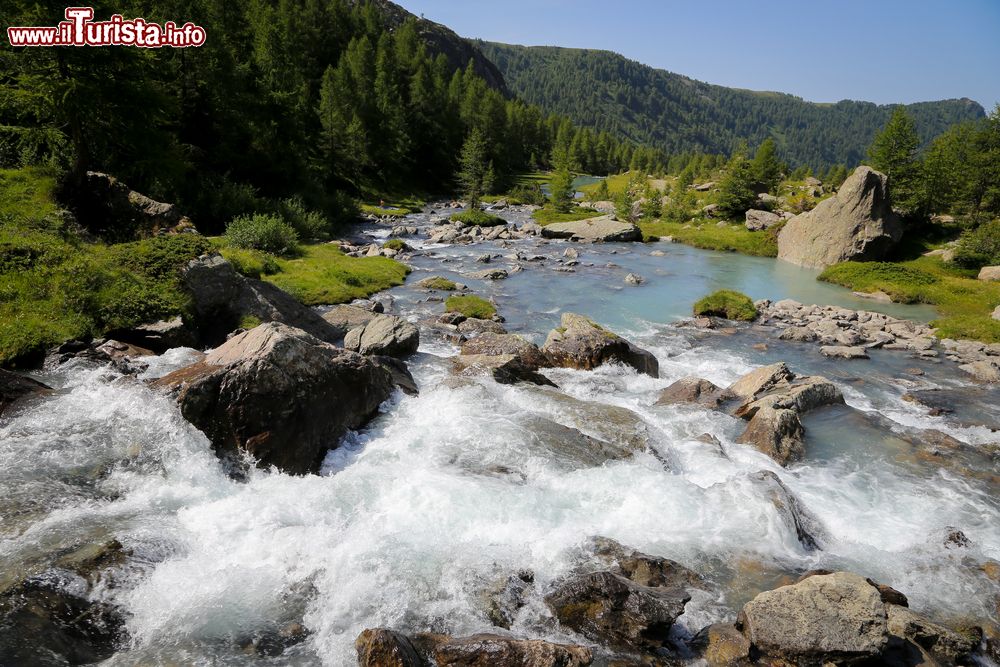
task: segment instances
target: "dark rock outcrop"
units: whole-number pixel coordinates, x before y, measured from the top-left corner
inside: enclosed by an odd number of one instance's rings
[[[0,417],[11,406],[18,401],[27,397],[45,395],[52,392],[50,387],[27,376],[5,370],[0,368]]]
[[[526,362],[519,356],[514,354],[500,355],[476,354],[469,355],[463,354],[452,359],[453,369],[456,374],[465,376],[486,375],[491,377],[500,384],[514,384],[520,382],[527,382],[538,385],[557,386],[553,382],[537,371],[538,367]]]
[[[170,232],[196,231],[192,222],[182,214],[176,205],[156,201],[130,188],[113,176],[99,172],[87,171],[82,183],[71,186],[65,194],[78,220],[90,231],[105,240],[115,242],[130,241]]]
[[[658,362],[653,354],[634,345],[625,339],[597,324],[588,318],[572,313],[563,313],[561,320],[561,326],[551,331],[542,349],[553,366],[590,370],[609,362],[618,362],[630,366],[639,372],[658,378]]]
[[[204,360],[170,374],[152,383],[176,392],[183,416],[207,435],[220,456],[245,451],[253,455],[261,466],[275,466],[294,475],[315,472],[325,454],[347,430],[361,427],[375,415],[380,404],[391,394],[393,385],[390,373],[367,357],[329,345],[298,329],[274,321],[238,335],[210,353]]]
[[[805,267],[822,268],[844,261],[868,261],[881,259],[887,251],[902,238],[903,229],[891,206],[887,176],[862,165],[843,184],[835,196],[822,202],[813,210],[794,217],[785,224],[778,237],[778,258]]]
[[[255,318],[261,322],[278,322],[300,329],[322,341],[335,344],[344,336],[344,332],[326,321],[322,317],[287,293],[270,283],[245,277],[237,273],[229,262],[216,254],[207,255],[191,261],[184,270],[183,283],[192,300],[192,311],[196,328],[202,343],[207,346],[214,346],[225,340],[227,335],[238,327],[245,318]]]

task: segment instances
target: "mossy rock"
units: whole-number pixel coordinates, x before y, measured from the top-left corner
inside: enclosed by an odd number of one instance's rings
[[[751,321],[757,318],[758,312],[752,300],[747,296],[739,292],[731,290],[719,290],[695,302],[693,311],[696,316],[711,316],[720,317],[731,320]]]
[[[502,218],[478,209],[471,209],[451,216],[451,221],[484,227],[498,226],[507,224],[506,220]]]
[[[490,319],[495,316],[497,312],[495,306],[490,302],[480,297],[473,295],[465,295],[459,296],[455,295],[448,298],[445,303],[446,312],[456,312],[461,314],[468,318],[485,319]]]

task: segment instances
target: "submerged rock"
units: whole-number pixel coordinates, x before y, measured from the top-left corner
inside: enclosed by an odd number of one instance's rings
[[[658,378],[658,362],[653,354],[636,346],[586,317],[572,313],[563,313],[560,327],[551,331],[542,349],[554,366],[590,370],[609,362],[619,362],[630,366],[639,372]]]
[[[316,471],[327,449],[334,447],[346,431],[364,426],[376,413],[380,404],[391,394],[393,385],[390,373],[369,358],[331,346],[298,329],[274,321],[233,337],[198,363],[179,370],[152,383],[175,392],[184,417],[207,435],[220,456],[246,451],[254,456],[261,467],[275,466],[288,473],[302,474]]]
[[[747,477],[766,494],[768,498],[788,525],[793,528],[800,543],[808,550],[813,550],[820,547],[819,538],[824,532],[818,519],[809,514],[797,499],[774,472],[766,470],[751,474]]]
[[[869,355],[864,347],[856,346],[837,345],[833,346],[825,346],[821,348],[821,352],[824,356],[847,359],[869,359]]]
[[[549,365],[548,359],[536,345],[518,335],[488,332],[484,332],[478,336],[464,343],[461,349],[463,355],[487,355],[491,356],[516,355],[528,366],[532,366],[536,369],[545,367]]]
[[[632,223],[616,221],[610,214],[598,217],[576,221],[552,224],[542,227],[541,233],[544,238],[567,239],[578,241],[603,242],[627,242],[642,241],[643,237],[640,228]]]
[[[497,355],[478,354],[468,355],[464,354],[451,359],[455,374],[468,376],[475,375],[488,375],[501,384],[514,384],[520,382],[528,382],[538,385],[556,386],[552,381],[537,372],[538,367],[526,362],[517,354]]]
[[[400,633],[385,628],[365,629],[356,639],[355,644],[358,661],[358,667],[424,667],[424,662],[408,637]]]
[[[814,268],[823,268],[844,261],[868,261],[881,259],[887,251],[901,239],[903,230],[898,218],[891,208],[887,176],[862,165],[843,184],[835,196],[822,202],[811,211],[795,216],[785,224],[778,238],[778,258],[791,263]]]

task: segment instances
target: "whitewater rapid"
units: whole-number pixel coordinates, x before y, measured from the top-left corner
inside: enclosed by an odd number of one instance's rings
[[[789,573],[818,568],[853,570],[904,591],[913,608],[943,618],[996,618],[995,590],[975,564],[1000,557],[1000,505],[993,485],[902,459],[890,445],[843,427],[836,416],[807,419],[809,455],[788,470],[734,439],[743,431],[740,420],[693,406],[654,406],[659,391],[681,376],[697,375],[722,385],[773,359],[786,359],[796,373],[824,372],[842,387],[851,407],[880,413],[902,426],[934,427],[972,444],[996,442],[996,433],[925,414],[904,400],[892,374],[904,363],[889,355],[845,369],[808,349],[772,342],[767,354],[751,349],[749,334],[700,336],[671,325],[676,316],[628,306],[620,313],[589,313],[657,355],[662,377],[656,380],[622,367],[545,371],[561,390],[479,381],[453,382],[447,360],[458,348],[428,335],[409,365],[422,390],[419,396],[394,395],[374,422],[327,455],[322,474],[299,477],[256,469],[244,482],[232,479],[211,451],[207,438],[184,421],[172,401],[136,380],[80,360],[38,376],[60,391],[0,424],[0,563],[30,573],[55,547],[115,537],[134,555],[123,578],[95,593],[125,608],[130,643],[107,663],[251,664],[268,661],[239,649],[251,638],[299,622],[310,632],[306,641],[289,649],[275,664],[354,665],[354,640],[363,629],[378,626],[461,635],[498,631],[486,616],[483,592],[515,571],[533,570],[536,592],[514,618],[511,633],[588,644],[556,627],[541,600],[553,583],[580,565],[588,538],[600,535],[688,566],[708,578],[712,590],[696,593],[673,633],[692,634],[710,622],[733,618],[743,602]],[[650,448],[628,459],[586,465],[554,447],[535,425],[552,421],[597,436],[641,437]],[[512,328],[539,341],[556,314],[520,318],[516,312],[549,313],[551,295],[514,277],[495,288]],[[821,549],[810,551],[799,542],[794,527],[748,476],[762,469],[775,472],[821,526]],[[626,408],[640,417],[634,426],[614,428],[594,417],[605,405]],[[176,350],[156,360],[144,379],[164,374],[190,361],[189,351]],[[441,308],[405,287],[396,294],[401,311]],[[926,363],[922,386],[957,386],[963,380]],[[949,549],[943,539],[951,526],[964,532],[971,545]],[[470,266],[482,247],[454,250]],[[626,271],[630,262],[619,253],[613,260]],[[707,432],[721,445],[698,439]],[[685,248],[684,262],[698,254]]]

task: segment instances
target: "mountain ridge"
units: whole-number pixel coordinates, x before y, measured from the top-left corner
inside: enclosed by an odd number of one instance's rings
[[[695,152],[731,153],[743,139],[753,147],[772,135],[783,158],[793,166],[806,165],[820,168],[834,164],[857,164],[865,158],[865,151],[875,133],[884,125],[896,104],[879,104],[863,101],[813,102],[789,93],[720,86],[662,69],[652,67],[607,50],[543,46],[525,46],[470,40],[499,69],[512,93],[550,112],[563,114],[583,126],[609,131],[629,140],[662,148],[669,153]],[[921,140],[926,143],[953,123],[985,117],[985,108],[969,98],[916,102],[904,105],[914,117]]]

